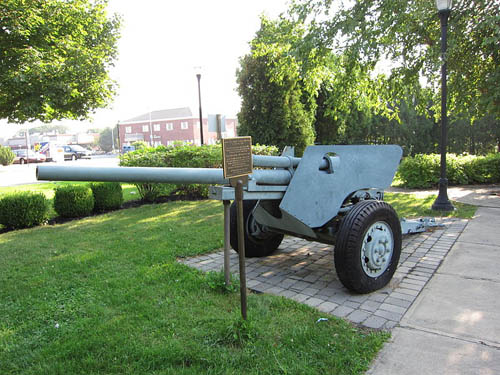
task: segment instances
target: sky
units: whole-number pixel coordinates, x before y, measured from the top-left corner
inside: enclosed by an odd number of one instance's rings
[[[98,110],[93,116],[93,122],[60,121],[72,128],[106,127],[150,111],[190,106],[194,116],[198,115],[198,87],[196,72],[201,72],[201,95],[203,115],[220,113],[232,118],[240,109],[240,99],[236,91],[236,71],[239,66],[239,58],[249,52],[249,44],[259,27],[261,13],[274,18],[287,9],[288,0],[109,0],[108,12],[122,15],[121,38],[119,42],[119,57],[111,71],[111,77],[119,83],[118,93],[109,109]],[[0,137],[4,137],[26,125],[7,124],[3,120],[0,124]],[[41,124],[33,122],[30,127]]]

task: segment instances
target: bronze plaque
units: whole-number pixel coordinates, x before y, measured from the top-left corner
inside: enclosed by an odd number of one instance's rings
[[[227,138],[222,139],[223,161],[223,166],[224,178],[231,178],[249,175],[252,173],[253,166],[252,159],[252,153],[251,149],[252,143],[250,136],[243,136],[245,137]]]

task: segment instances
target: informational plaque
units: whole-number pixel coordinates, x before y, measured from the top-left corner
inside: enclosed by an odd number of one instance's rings
[[[243,136],[245,137],[226,138],[222,139],[223,161],[223,168],[224,178],[233,178],[248,175],[252,173],[253,166],[252,161],[252,149],[251,151],[252,141],[250,136]]]

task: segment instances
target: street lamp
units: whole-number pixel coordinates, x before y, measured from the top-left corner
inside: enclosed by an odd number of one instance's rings
[[[201,74],[200,69],[202,68],[197,68],[198,72],[196,75],[198,83],[199,104],[199,110],[200,130],[200,144],[202,145],[204,144],[203,133],[203,122],[202,115],[201,96],[201,90],[200,86]]]
[[[113,154],[115,149],[114,140],[114,128],[112,125],[111,129],[111,133],[112,147],[112,152]]]
[[[441,24],[441,58],[442,62],[441,69],[441,131],[440,154],[441,152],[439,190],[438,196],[432,206],[432,210],[447,211],[451,211],[455,209],[448,198],[447,192],[448,180],[446,177],[446,163],[447,141],[447,64],[446,60],[447,38],[447,26],[452,4],[452,0],[436,0],[436,4]]]
[[[150,109],[149,114],[149,123],[150,139],[150,146],[153,147],[153,139],[152,122],[152,113]]]

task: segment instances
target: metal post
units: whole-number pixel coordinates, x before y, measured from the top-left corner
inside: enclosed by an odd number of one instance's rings
[[[149,113],[149,122],[150,138],[150,146],[153,147],[153,140],[152,123],[152,114],[150,110]]]
[[[216,114],[216,124],[217,140],[219,140],[219,142],[222,138],[222,132],[221,127],[222,129],[222,125],[221,120],[222,122],[221,114]]]
[[[26,155],[26,164],[29,164],[29,155],[30,147],[29,130],[28,125],[26,125],[26,131],[25,135],[26,147],[27,150]]]
[[[120,123],[118,120],[117,126],[116,124],[117,130],[118,149],[119,153],[121,152],[121,148],[120,135]]]
[[[244,229],[243,210],[243,180],[238,180],[236,184],[235,191],[235,195],[237,207],[237,217],[238,239],[239,261],[240,290],[241,310],[242,317],[245,321],[247,318],[247,301],[246,280],[245,257]]]
[[[201,75],[200,73],[196,74],[196,75],[198,82],[199,103],[199,108],[200,128],[200,144],[202,145],[204,144],[203,133],[203,122],[202,115],[201,96],[201,90],[200,83]]]
[[[224,207],[224,267],[225,285],[228,286],[230,285],[230,201],[224,199],[223,203]]]
[[[438,196],[432,206],[432,210],[446,211],[450,211],[454,210],[454,207],[449,200],[447,193],[448,180],[446,176],[446,163],[447,141],[447,60],[446,56],[447,42],[447,28],[448,18],[450,14],[450,9],[439,11],[439,15],[441,22],[441,57],[442,61],[441,72],[441,134],[440,153],[441,151],[439,190]]]

